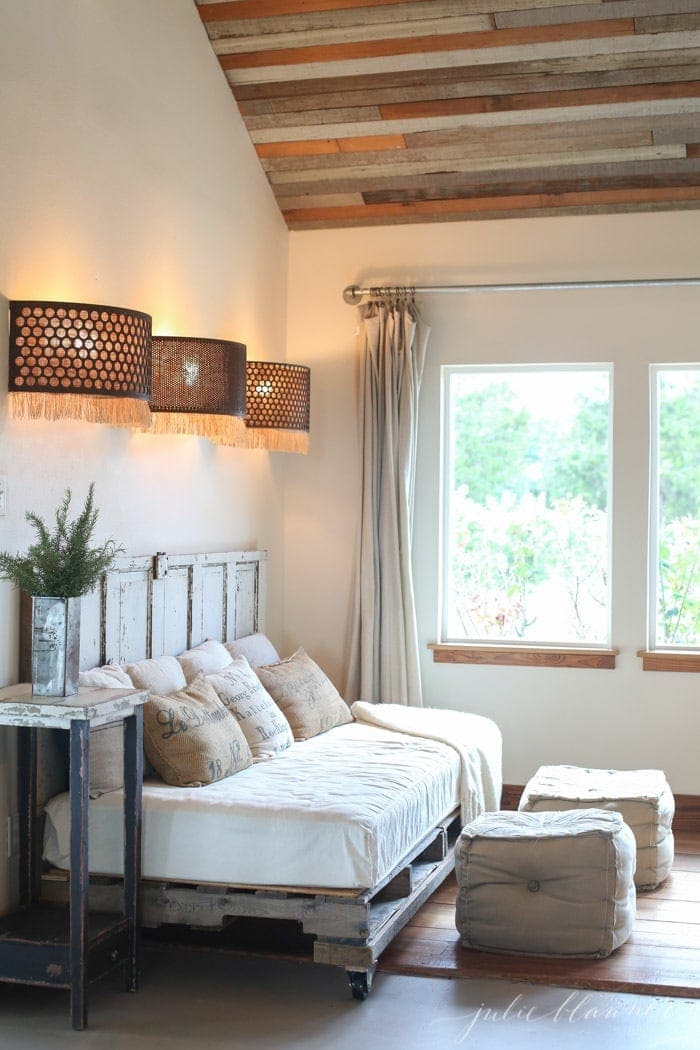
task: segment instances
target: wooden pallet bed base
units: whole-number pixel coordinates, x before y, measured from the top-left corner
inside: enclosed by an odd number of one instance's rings
[[[366,891],[341,891],[306,888],[255,887],[169,882],[145,879],[142,885],[142,925],[150,928],[173,925],[200,930],[220,930],[240,918],[292,920],[301,924],[303,932],[314,936],[313,958],[315,962],[343,967],[347,972],[353,996],[360,1001],[367,998],[378,958],[391,941],[454,869],[454,844],[460,829],[459,812],[455,811],[442,821],[376,886]],[[90,876],[90,909],[99,912],[114,911],[119,905],[123,892],[122,879],[105,876]],[[68,901],[69,872],[53,869],[43,874],[42,899],[53,902]]]
[[[346,968],[355,998],[366,999],[377,959],[383,950],[454,868],[453,845],[460,827],[457,810],[438,823],[379,884],[364,892],[291,887],[217,885],[143,880],[142,925],[154,928],[183,926],[195,931],[220,930],[241,918],[292,920],[314,938],[314,960]],[[82,599],[81,668],[86,669],[111,660],[121,665],[156,656],[177,654],[207,638],[228,641],[265,629],[266,551],[231,551],[222,553],[118,558],[94,592]],[[66,789],[65,763],[55,740],[44,733],[39,741],[39,771],[36,811],[41,820],[47,799]],[[90,908],[95,911],[120,910],[123,891],[121,879],[95,876],[90,879]],[[68,872],[53,870],[43,875],[42,894],[45,900],[68,901]],[[25,665],[29,653],[25,643],[22,654]]]

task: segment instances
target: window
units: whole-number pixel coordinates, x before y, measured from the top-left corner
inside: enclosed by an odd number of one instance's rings
[[[446,367],[443,371],[443,435],[442,642],[482,642],[534,646],[592,646],[609,644],[609,612],[611,365],[580,366]]]
[[[652,416],[650,566],[650,648],[687,649],[700,648],[700,365],[657,366],[652,369],[651,396]]]

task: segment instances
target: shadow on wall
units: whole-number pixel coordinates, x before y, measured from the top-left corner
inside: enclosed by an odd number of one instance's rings
[[[358,345],[354,332],[358,324],[356,311],[343,305],[347,322],[345,345],[341,349],[311,337],[303,348],[293,350],[294,356],[311,367],[311,421],[309,456],[285,456],[285,573],[288,585],[296,591],[293,600],[299,614],[285,618],[284,650],[286,654],[303,645],[341,691],[345,680],[354,585],[355,541],[360,505],[360,470],[358,396],[360,377]],[[328,610],[333,607],[340,628],[328,637]],[[319,572],[319,566],[332,566],[332,573]]]
[[[17,680],[18,668],[19,625],[19,595],[8,581],[0,581],[0,628],[3,634],[4,644],[0,645],[0,687],[9,684]],[[8,417],[7,390],[9,369],[8,358],[8,331],[6,322],[0,324],[0,475],[8,475],[6,430]],[[0,549],[5,549],[8,545],[6,541],[10,532],[10,519],[7,514],[0,518]],[[0,315],[7,319],[9,307],[8,299],[0,294]],[[4,765],[6,758],[0,758]]]
[[[7,403],[7,392],[9,373],[9,336],[7,320],[0,324],[0,437],[5,430]],[[6,320],[9,315],[9,301],[4,295],[0,295],[0,315]],[[0,458],[2,455],[2,448],[0,444]]]

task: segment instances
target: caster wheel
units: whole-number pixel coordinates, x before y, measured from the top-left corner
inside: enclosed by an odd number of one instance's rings
[[[347,971],[347,974],[353,998],[358,1001],[363,1001],[367,999],[371,988],[374,970],[369,971]]]

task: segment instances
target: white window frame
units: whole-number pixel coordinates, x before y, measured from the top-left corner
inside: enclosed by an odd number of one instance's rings
[[[649,503],[647,589],[648,594],[647,609],[647,626],[648,648],[650,652],[689,653],[700,652],[700,644],[695,646],[679,645],[659,641],[657,637],[658,562],[659,537],[658,533],[659,509],[659,376],[661,372],[680,371],[700,371],[700,363],[690,362],[679,363],[657,363],[650,365],[649,408]]]
[[[441,408],[440,481],[439,485],[440,503],[438,587],[438,637],[440,645],[462,645],[472,647],[544,648],[550,650],[581,650],[602,649],[611,645],[613,612],[612,559],[613,529],[614,399],[614,364],[609,362],[551,363],[541,364],[527,363],[442,365],[441,370]],[[450,383],[452,375],[468,373],[565,372],[607,372],[609,377],[608,430],[607,559],[607,614],[605,639],[594,642],[556,642],[545,640],[462,638],[452,638],[446,633],[450,536],[450,483],[453,471],[450,409]]]

